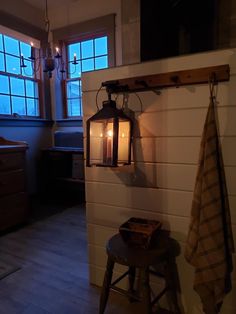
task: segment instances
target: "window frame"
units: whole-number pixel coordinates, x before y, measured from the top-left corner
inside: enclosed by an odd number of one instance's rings
[[[64,117],[69,120],[74,119],[82,119],[83,116],[82,115],[74,116],[69,116],[68,114],[68,110],[67,99],[68,101],[67,92],[67,83],[69,82],[78,81],[80,82],[79,85],[81,85],[81,81],[81,77],[79,78],[65,79],[64,82],[64,90],[63,88],[64,96],[64,100],[63,104],[64,112]],[[82,112],[82,91],[81,89],[81,94],[79,98],[80,98],[81,105],[80,106],[80,112]],[[71,99],[73,99],[72,97]]]
[[[25,99],[25,103],[27,100],[27,98],[33,99],[37,99],[38,101],[38,105],[39,115],[35,116],[29,115],[21,115],[22,118],[27,119],[27,118],[32,119],[32,118],[36,119],[40,119],[42,110],[41,109],[41,82],[39,79],[27,77],[10,73],[0,71],[0,75],[7,76],[9,80],[9,87],[10,91],[9,94],[1,93],[0,94],[1,95],[5,95],[10,97],[11,114],[4,114],[0,113],[0,118],[5,117],[14,117],[14,113],[12,111],[12,97],[19,97]],[[32,81],[37,83],[38,87],[38,97],[30,97],[12,94],[11,92],[10,79],[12,78],[16,78],[23,79],[24,81],[24,89],[26,88],[25,85],[25,81],[27,80]]]
[[[72,25],[54,30],[53,33],[54,43],[58,43],[59,47],[60,47],[62,52],[62,56],[65,61],[66,66],[68,64],[67,47],[69,45],[75,43],[92,39],[99,37],[107,36],[108,58],[108,68],[115,66],[116,55],[115,54],[115,14],[110,14],[108,15]],[[66,90],[66,83],[68,80],[67,74],[61,79],[56,79],[55,97],[57,105],[56,120],[60,123],[72,121],[82,122],[83,116],[79,116],[67,117]],[[58,93],[58,87],[61,86],[61,94]]]
[[[1,95],[5,95],[10,97],[10,108],[11,112],[10,114],[6,113],[0,113],[0,120],[5,118],[10,119],[14,119],[19,116],[13,112],[13,108],[12,97],[19,97],[24,99],[25,104],[26,114],[24,115],[18,115],[23,119],[27,120],[27,119],[31,120],[33,119],[37,120],[42,119],[43,112],[42,107],[42,92],[41,75],[41,71],[32,75],[32,76],[23,75],[23,70],[21,69],[19,74],[7,72],[7,65],[6,56],[12,56],[21,59],[21,55],[19,50],[19,56],[5,50],[4,35],[17,41],[20,49],[21,43],[29,44],[32,40],[36,44],[34,48],[39,48],[39,40],[26,35],[20,33],[4,26],[0,25],[0,33],[2,37],[3,50],[1,52],[4,57],[4,65],[5,71],[0,71],[0,75],[8,77],[9,85],[9,94],[1,93]],[[25,94],[24,96],[12,94],[11,91],[11,78],[16,78],[24,80],[24,91],[26,91],[26,87],[25,82],[27,80],[31,81],[37,84],[38,97],[29,97]],[[37,99],[38,103],[38,115],[27,115],[27,98],[33,99]],[[28,59],[28,57],[25,58]]]
[[[75,81],[79,81],[80,83],[79,82],[80,86],[82,83],[82,79],[81,77],[83,72],[98,71],[100,70],[109,68],[109,61],[108,37],[106,33],[102,32],[96,32],[96,34],[93,34],[93,33],[80,36],[72,41],[68,41],[63,44],[65,44],[65,48],[66,58],[65,58],[67,66],[66,77],[65,81],[64,94],[65,92],[64,99],[64,115],[66,119],[82,119],[83,115],[74,116],[70,116],[68,113],[68,98],[69,100],[67,93],[67,83],[70,82]],[[82,42],[91,40],[95,41],[95,39],[99,38],[103,38],[101,37],[107,37],[107,54],[96,57],[95,52],[91,58],[82,58],[82,54],[79,60],[81,60],[81,76],[79,77],[69,78],[68,63],[69,63],[68,54],[68,46],[72,44],[79,43],[81,44]],[[91,59],[95,62],[96,58],[103,56],[107,56],[108,64],[106,68],[99,69],[95,69],[88,71],[82,71],[82,61],[87,59]],[[80,100],[81,98],[80,108],[80,112],[82,112],[82,88],[81,90],[81,95]]]

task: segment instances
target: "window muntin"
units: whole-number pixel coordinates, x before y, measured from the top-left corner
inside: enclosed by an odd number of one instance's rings
[[[66,108],[68,118],[82,116],[81,77],[82,72],[92,71],[107,68],[108,66],[108,36],[103,36],[99,37],[77,42],[67,46],[68,69],[67,76],[68,78],[66,82]],[[76,60],[76,64],[74,64]]]
[[[20,115],[27,116],[39,116],[39,102],[38,89],[38,85],[35,81],[30,79],[22,78],[0,74],[0,114],[12,114],[16,113]]]
[[[33,62],[30,58],[31,46],[28,44],[12,37],[2,34],[0,34],[0,115],[9,115],[18,114],[24,116],[28,116],[39,117],[39,104],[38,81],[35,77],[33,69]],[[24,57],[24,62],[27,68],[21,68],[22,56]]]

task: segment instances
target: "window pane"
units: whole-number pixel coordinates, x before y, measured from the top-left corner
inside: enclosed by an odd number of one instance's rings
[[[37,84],[33,81],[29,80],[25,80],[26,88],[26,95],[27,97],[31,97],[38,98],[38,93]]]
[[[23,67],[22,70],[22,75],[25,76],[33,78],[34,76],[32,64],[32,61],[24,59],[24,63],[26,66],[27,67]]]
[[[107,68],[108,66],[108,57],[106,56],[102,56],[104,57],[99,57],[95,58],[95,69],[100,69]]]
[[[80,43],[74,43],[76,44],[72,44],[68,46],[68,59],[69,61],[73,61],[74,57],[74,53],[76,53],[76,58],[77,60],[81,58],[80,53]]]
[[[32,116],[36,116],[40,115],[38,113],[38,101],[36,99],[32,99],[28,98],[26,99],[27,101],[27,115]]]
[[[0,114],[11,114],[10,103],[10,96],[0,95]]]
[[[0,75],[0,93],[9,94],[9,81],[8,76],[2,75]]]
[[[82,60],[82,72],[86,72],[89,71],[94,70],[94,59],[85,59],[87,60]]]
[[[6,71],[10,73],[19,74],[21,73],[20,68],[20,58],[15,57],[7,55],[6,56]]]
[[[0,53],[0,71],[5,71],[4,55],[3,53],[2,53]]]
[[[16,95],[25,96],[24,81],[25,80],[21,79],[12,77],[10,79],[11,89],[11,93],[12,95]]]
[[[12,112],[13,114],[16,113],[20,115],[26,115],[25,104],[25,98],[19,97],[14,97],[13,95],[12,100]]]
[[[93,57],[94,56],[93,41],[94,40],[89,40],[87,41],[81,42],[82,58],[82,59],[85,58]]]
[[[0,36],[0,51],[3,51],[3,39],[1,33]]]
[[[31,55],[31,45],[29,44],[23,43],[25,42],[20,42],[20,48],[21,52],[19,53],[24,54],[22,55],[26,58],[29,58]]]
[[[71,81],[67,83],[67,98],[78,98],[80,95],[79,85],[79,81]]]
[[[81,99],[79,98],[75,99],[70,99],[67,101],[68,107],[68,116],[80,116],[81,114],[81,109],[80,111],[81,105]]]
[[[69,70],[68,77],[70,78],[74,78],[81,77],[81,63],[82,62],[78,61],[78,64],[75,65],[71,63],[69,63]]]
[[[18,56],[20,56],[19,51],[19,44],[18,40],[15,39],[7,36],[4,36],[5,52],[8,53]]]
[[[108,54],[107,53],[107,36],[103,37],[102,37],[95,39],[95,56],[102,55]]]

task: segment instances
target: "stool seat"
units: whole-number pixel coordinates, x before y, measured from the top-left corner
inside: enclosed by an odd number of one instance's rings
[[[145,267],[158,264],[160,262],[165,259],[169,251],[170,241],[165,231],[159,231],[159,234],[156,236],[155,241],[152,246],[148,249],[141,248],[135,247],[131,247],[127,245],[119,234],[114,235],[108,242],[106,248],[107,254],[113,261],[123,265],[129,266],[140,267]]]

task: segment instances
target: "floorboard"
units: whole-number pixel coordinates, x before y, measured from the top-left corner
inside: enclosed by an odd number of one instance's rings
[[[0,259],[19,266],[21,269],[0,280],[0,314],[98,314],[100,289],[89,284],[89,280],[87,252],[85,210],[83,206],[78,206],[63,211],[6,234],[0,237]],[[106,310],[106,314],[124,314],[141,313],[139,304],[130,304],[125,298],[114,293],[111,293]]]

